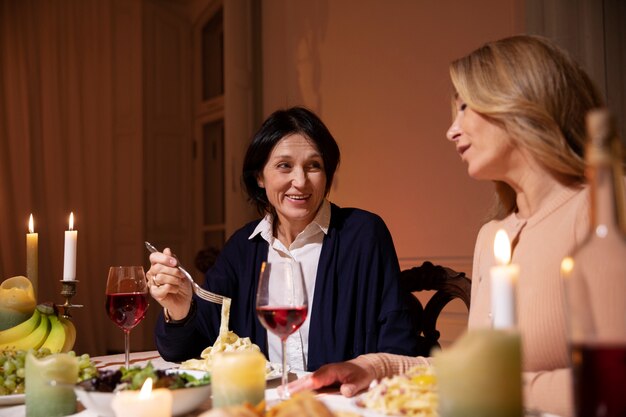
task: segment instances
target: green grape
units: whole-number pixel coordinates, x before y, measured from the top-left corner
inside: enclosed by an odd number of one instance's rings
[[[52,353],[49,348],[40,348],[38,353],[43,357],[50,355]]]
[[[16,383],[14,380],[10,380],[6,379],[4,384],[5,388],[11,393],[15,390],[17,384]]]
[[[78,363],[80,369],[84,369],[89,367],[91,364],[91,363],[90,359],[83,359],[82,356]]]
[[[5,374],[10,374],[14,372],[16,368],[14,363],[12,360],[8,360],[4,365],[4,370]]]
[[[97,376],[98,376],[98,371],[95,367],[91,367],[83,370],[81,375],[80,380],[85,380],[93,378]]]
[[[39,359],[49,356],[52,352],[47,348],[41,348],[37,350],[32,349],[28,350],[14,351],[0,351],[0,396],[5,395],[19,394],[24,392],[25,364],[26,357],[29,353]],[[97,376],[99,372],[95,365],[88,354],[77,355],[73,350],[67,353],[78,359],[79,370],[78,377],[79,382],[83,380],[92,378]]]
[[[15,394],[21,394],[25,393],[25,384],[26,383],[22,382],[18,384],[17,385],[14,391]]]
[[[98,375],[98,371],[95,365],[91,360],[89,354],[82,354],[79,359],[79,381],[81,381],[92,378]]]
[[[26,354],[24,353],[22,354],[18,354],[18,355],[15,361],[17,369],[23,368],[25,365]]]

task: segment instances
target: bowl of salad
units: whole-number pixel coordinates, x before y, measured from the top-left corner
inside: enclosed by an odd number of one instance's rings
[[[172,416],[179,416],[193,411],[210,398],[211,391],[210,376],[207,372],[175,369],[163,370],[156,369],[149,363],[144,367],[131,367],[128,371],[124,368],[114,371],[110,370],[100,371],[96,377],[78,383],[75,387],[75,392],[80,403],[87,409],[102,417],[115,417],[114,411],[111,406],[112,401],[117,392],[125,390],[140,390],[147,377],[153,379],[153,389],[160,388],[170,389],[173,397],[172,408]]]

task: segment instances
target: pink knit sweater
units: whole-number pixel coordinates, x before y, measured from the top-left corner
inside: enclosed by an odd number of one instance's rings
[[[567,326],[564,308],[564,294],[560,279],[560,263],[588,233],[589,224],[588,215],[588,190],[584,189],[566,189],[528,219],[518,219],[515,213],[500,221],[492,221],[482,227],[476,242],[473,265],[471,306],[468,325],[470,329],[491,326],[489,271],[494,264],[493,243],[497,229],[504,228],[515,245],[511,262],[520,265],[517,301],[519,330],[522,336],[524,395],[525,408],[536,409],[566,417],[573,415],[567,334]],[[368,354],[355,359],[374,371],[377,378],[403,372],[412,366],[429,362],[426,358],[413,358],[387,354]]]

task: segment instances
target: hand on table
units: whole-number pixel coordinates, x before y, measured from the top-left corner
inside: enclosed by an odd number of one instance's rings
[[[329,364],[323,366],[313,373],[287,384],[287,388],[291,394],[293,393],[305,390],[314,390],[331,385],[340,384],[340,390],[341,394],[347,397],[351,397],[368,388],[375,377],[372,371],[350,361],[345,362]]]
[[[165,248],[163,252],[155,252],[150,255],[151,266],[146,275],[147,275],[150,287],[150,294],[160,305],[167,309],[171,318],[175,320],[180,320],[187,316],[191,305],[192,293],[191,284],[176,267],[178,263],[177,259],[173,256],[169,248]]]

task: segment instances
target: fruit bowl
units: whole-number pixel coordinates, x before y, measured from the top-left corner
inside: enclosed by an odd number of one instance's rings
[[[172,415],[175,416],[183,415],[196,409],[204,402],[210,398],[211,390],[211,384],[201,386],[173,389],[171,390],[173,402],[172,403]],[[110,392],[88,391],[82,387],[76,385],[75,390],[78,399],[85,409],[93,412],[101,417],[115,417],[111,404],[116,393]],[[169,370],[168,373],[183,373],[191,375],[197,378],[202,378],[206,373],[201,371],[181,370]]]

